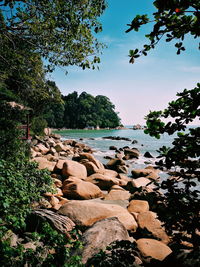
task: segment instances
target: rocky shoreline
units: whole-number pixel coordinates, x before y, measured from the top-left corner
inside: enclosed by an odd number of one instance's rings
[[[51,173],[54,184],[54,193],[46,192],[42,201],[34,205],[44,213],[48,210],[52,212],[53,216],[65,216],[69,223],[70,227],[62,230],[64,232],[70,231],[75,225],[85,228],[82,238],[83,249],[78,252],[81,257],[84,264],[93,256],[101,250],[105,250],[108,245],[117,240],[128,240],[136,244],[136,248],[139,256],[136,259],[137,264],[142,266],[152,260],[163,261],[172,251],[168,245],[170,239],[156,213],[151,211],[151,206],[147,198],[141,200],[138,193],[141,190],[145,191],[147,196],[153,192],[154,188],[153,181],[159,181],[159,170],[149,165],[144,169],[132,169],[132,177],[127,177],[128,167],[125,160],[132,159],[137,159],[141,153],[135,148],[126,148],[116,151],[115,158],[112,158],[104,165],[92,155],[93,150],[86,145],[73,140],[67,140],[61,141],[61,136],[57,134],[50,134],[49,136],[39,137],[36,136],[31,143],[31,149],[32,161],[38,162],[39,169],[43,169],[47,168]],[[157,194],[161,194],[158,190]]]

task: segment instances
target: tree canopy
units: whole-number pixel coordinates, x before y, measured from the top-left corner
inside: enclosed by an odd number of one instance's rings
[[[144,14],[142,15],[138,15],[134,18],[130,24],[126,25],[130,27],[126,31],[127,33],[133,30],[138,31],[140,27],[149,23],[152,23],[152,28],[149,34],[146,35],[146,37],[150,42],[144,45],[142,49],[137,48],[129,51],[130,63],[134,63],[134,59],[139,57],[142,55],[146,56],[148,52],[152,49],[154,49],[161,39],[165,38],[165,41],[168,42],[175,40],[175,46],[177,50],[177,54],[179,54],[183,51],[185,51],[184,43],[184,39],[186,35],[190,35],[197,39],[200,35],[200,0],[167,0],[165,1],[161,0],[157,0],[152,3],[157,10],[151,15]]]
[[[59,65],[63,66],[74,65],[80,66],[83,68],[88,68],[101,60],[97,56],[102,46],[93,35],[102,30],[101,25],[97,19],[103,12],[106,7],[105,0],[83,0],[79,1],[75,0],[68,0],[70,1],[60,0],[49,1],[43,0],[29,0],[25,1],[21,0],[5,0],[0,2],[0,42],[5,39],[12,44],[12,49],[13,53],[17,53],[15,46],[16,39],[30,48],[28,49],[36,52],[42,57],[48,61],[48,70],[52,71],[55,65]],[[1,55],[1,56],[2,61],[7,59]],[[8,64],[12,67],[12,64]]]
[[[84,128],[89,126],[91,127],[95,127],[99,126],[101,128],[109,127],[112,128],[116,127],[120,125],[120,119],[118,115],[115,111],[115,106],[111,103],[110,99],[103,95],[99,95],[95,97],[83,91],[78,97],[78,92],[74,92],[64,97],[63,98],[65,104],[65,108],[63,122],[63,126],[67,128]]]

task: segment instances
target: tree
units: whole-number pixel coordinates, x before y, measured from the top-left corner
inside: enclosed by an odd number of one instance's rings
[[[97,19],[103,12],[106,7],[105,0],[83,0],[79,1],[75,0],[55,0],[51,1],[41,0],[29,0],[25,1],[21,0],[3,0],[0,5],[0,38],[1,43],[3,38],[11,41],[13,46],[12,49],[13,53],[18,53],[15,49],[15,40],[17,39],[23,43],[25,42],[31,51],[35,51],[42,57],[48,61],[48,70],[52,71],[55,65],[59,65],[63,66],[74,65],[80,66],[83,68],[90,68],[100,61],[99,57],[96,56],[102,48],[102,44],[98,42],[94,36],[94,32],[98,32],[102,30],[101,25]],[[1,56],[1,60],[6,60],[2,54]],[[12,66],[9,61],[9,66],[13,68],[15,66]]]
[[[160,167],[167,170],[170,175],[167,180],[163,181],[160,186],[166,194],[160,200],[160,204],[156,207],[160,217],[165,223],[167,230],[177,244],[181,244],[182,241],[188,241],[192,243],[194,247],[198,246],[200,241],[199,230],[200,230],[199,221],[199,213],[200,215],[199,203],[200,191],[197,189],[200,181],[200,174],[199,170],[200,166],[199,160],[200,152],[200,127],[187,129],[187,124],[194,121],[195,118],[199,118],[200,114],[200,83],[195,88],[191,90],[186,89],[182,92],[177,94],[178,98],[170,103],[164,111],[155,111],[151,112],[146,116],[147,126],[145,133],[160,139],[160,134],[167,133],[171,135],[178,131],[177,136],[174,140],[171,147],[162,147],[159,151],[163,158],[156,164]],[[179,0],[181,1],[169,0],[165,1],[157,0],[153,3],[157,10],[153,15],[151,22],[147,15],[137,15],[129,26],[128,32],[132,30],[138,31],[142,25],[152,22],[153,26],[152,30],[146,37],[150,40],[150,44],[145,44],[143,49],[130,50],[130,63],[134,63],[134,60],[142,55],[146,56],[148,51],[154,48],[163,37],[166,36],[166,42],[179,39],[175,45],[178,54],[185,49],[183,42],[186,34],[190,34],[195,38],[200,37],[200,0]],[[162,122],[163,118],[168,120],[168,122]],[[174,122],[170,122],[173,117]]]
[[[78,97],[77,91],[72,93],[63,97],[65,103],[64,122],[64,126],[68,128],[84,128],[88,126],[98,127],[97,126],[102,128],[109,127],[113,128],[119,126],[120,122],[120,118],[119,118],[117,113],[114,111],[115,107],[111,102],[106,96],[102,96],[100,95],[95,97],[83,91]]]
[[[130,63],[134,63],[134,59],[139,57],[142,55],[146,56],[149,51],[154,48],[158,44],[160,40],[166,37],[165,41],[170,42],[173,40],[179,41],[174,44],[177,49],[177,54],[179,54],[183,51],[185,51],[185,48],[183,44],[185,36],[189,34],[195,38],[195,39],[200,36],[200,0],[182,0],[178,1],[174,0],[169,0],[165,1],[157,0],[152,3],[157,10],[157,11],[152,14],[153,18],[154,19],[150,19],[147,14],[142,15],[138,15],[134,18],[130,24],[127,24],[129,27],[126,32],[129,32],[133,30],[138,31],[140,28],[142,26],[149,23],[153,23],[152,29],[150,33],[145,36],[150,42],[149,44],[145,44],[142,49],[129,50]]]

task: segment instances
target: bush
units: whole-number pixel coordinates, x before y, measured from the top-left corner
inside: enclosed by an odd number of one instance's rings
[[[14,161],[20,158],[28,151],[26,143],[20,139],[21,133],[19,126],[24,119],[25,119],[25,115],[24,111],[19,109],[20,108],[13,108],[5,102],[1,100],[0,105],[0,111],[1,109],[0,116],[0,148],[1,152],[0,155],[0,159],[10,160]]]
[[[48,127],[47,126],[47,121],[42,117],[34,117],[31,123],[31,132],[32,130],[33,134],[38,135],[44,135],[44,128]]]
[[[11,162],[0,160],[0,185],[1,183],[0,192],[0,211],[1,215],[0,224],[4,224],[13,230],[22,230],[25,226],[25,222],[26,216],[30,213],[31,209],[31,203],[40,199],[42,194],[43,193],[50,190],[52,182],[52,179],[47,171],[37,169],[37,163],[31,162],[25,159],[16,162],[15,164]]]

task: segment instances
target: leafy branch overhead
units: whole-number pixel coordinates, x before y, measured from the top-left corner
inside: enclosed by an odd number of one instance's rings
[[[153,23],[152,29],[150,33],[145,36],[150,41],[147,45],[146,43],[141,50],[137,49],[129,51],[130,63],[134,63],[134,59],[142,55],[146,56],[149,51],[154,48],[161,39],[165,37],[165,41],[169,42],[173,40],[178,41],[174,44],[177,49],[177,54],[179,54],[183,51],[185,51],[184,43],[184,39],[187,34],[191,34],[195,38],[200,36],[200,0],[183,0],[179,1],[173,0],[157,0],[153,3],[156,10],[152,15],[154,19],[150,19],[147,15],[138,15],[134,18],[130,24],[126,24],[130,27],[126,31],[127,33],[133,30],[138,31],[140,27],[149,23]],[[199,46],[200,49],[200,43]]]
[[[5,39],[12,44],[13,53],[16,53],[15,46],[16,39],[19,42],[24,43],[33,51],[39,53],[48,63],[48,70],[52,71],[56,65],[63,66],[76,65],[85,68],[94,67],[99,61],[99,57],[97,57],[104,45],[96,39],[95,34],[102,30],[101,24],[99,23],[98,18],[106,8],[105,0],[79,0],[81,1],[73,0],[56,0],[52,1],[40,0],[29,0],[25,1],[21,0],[17,1],[11,0],[5,0],[0,2],[0,43]]]

